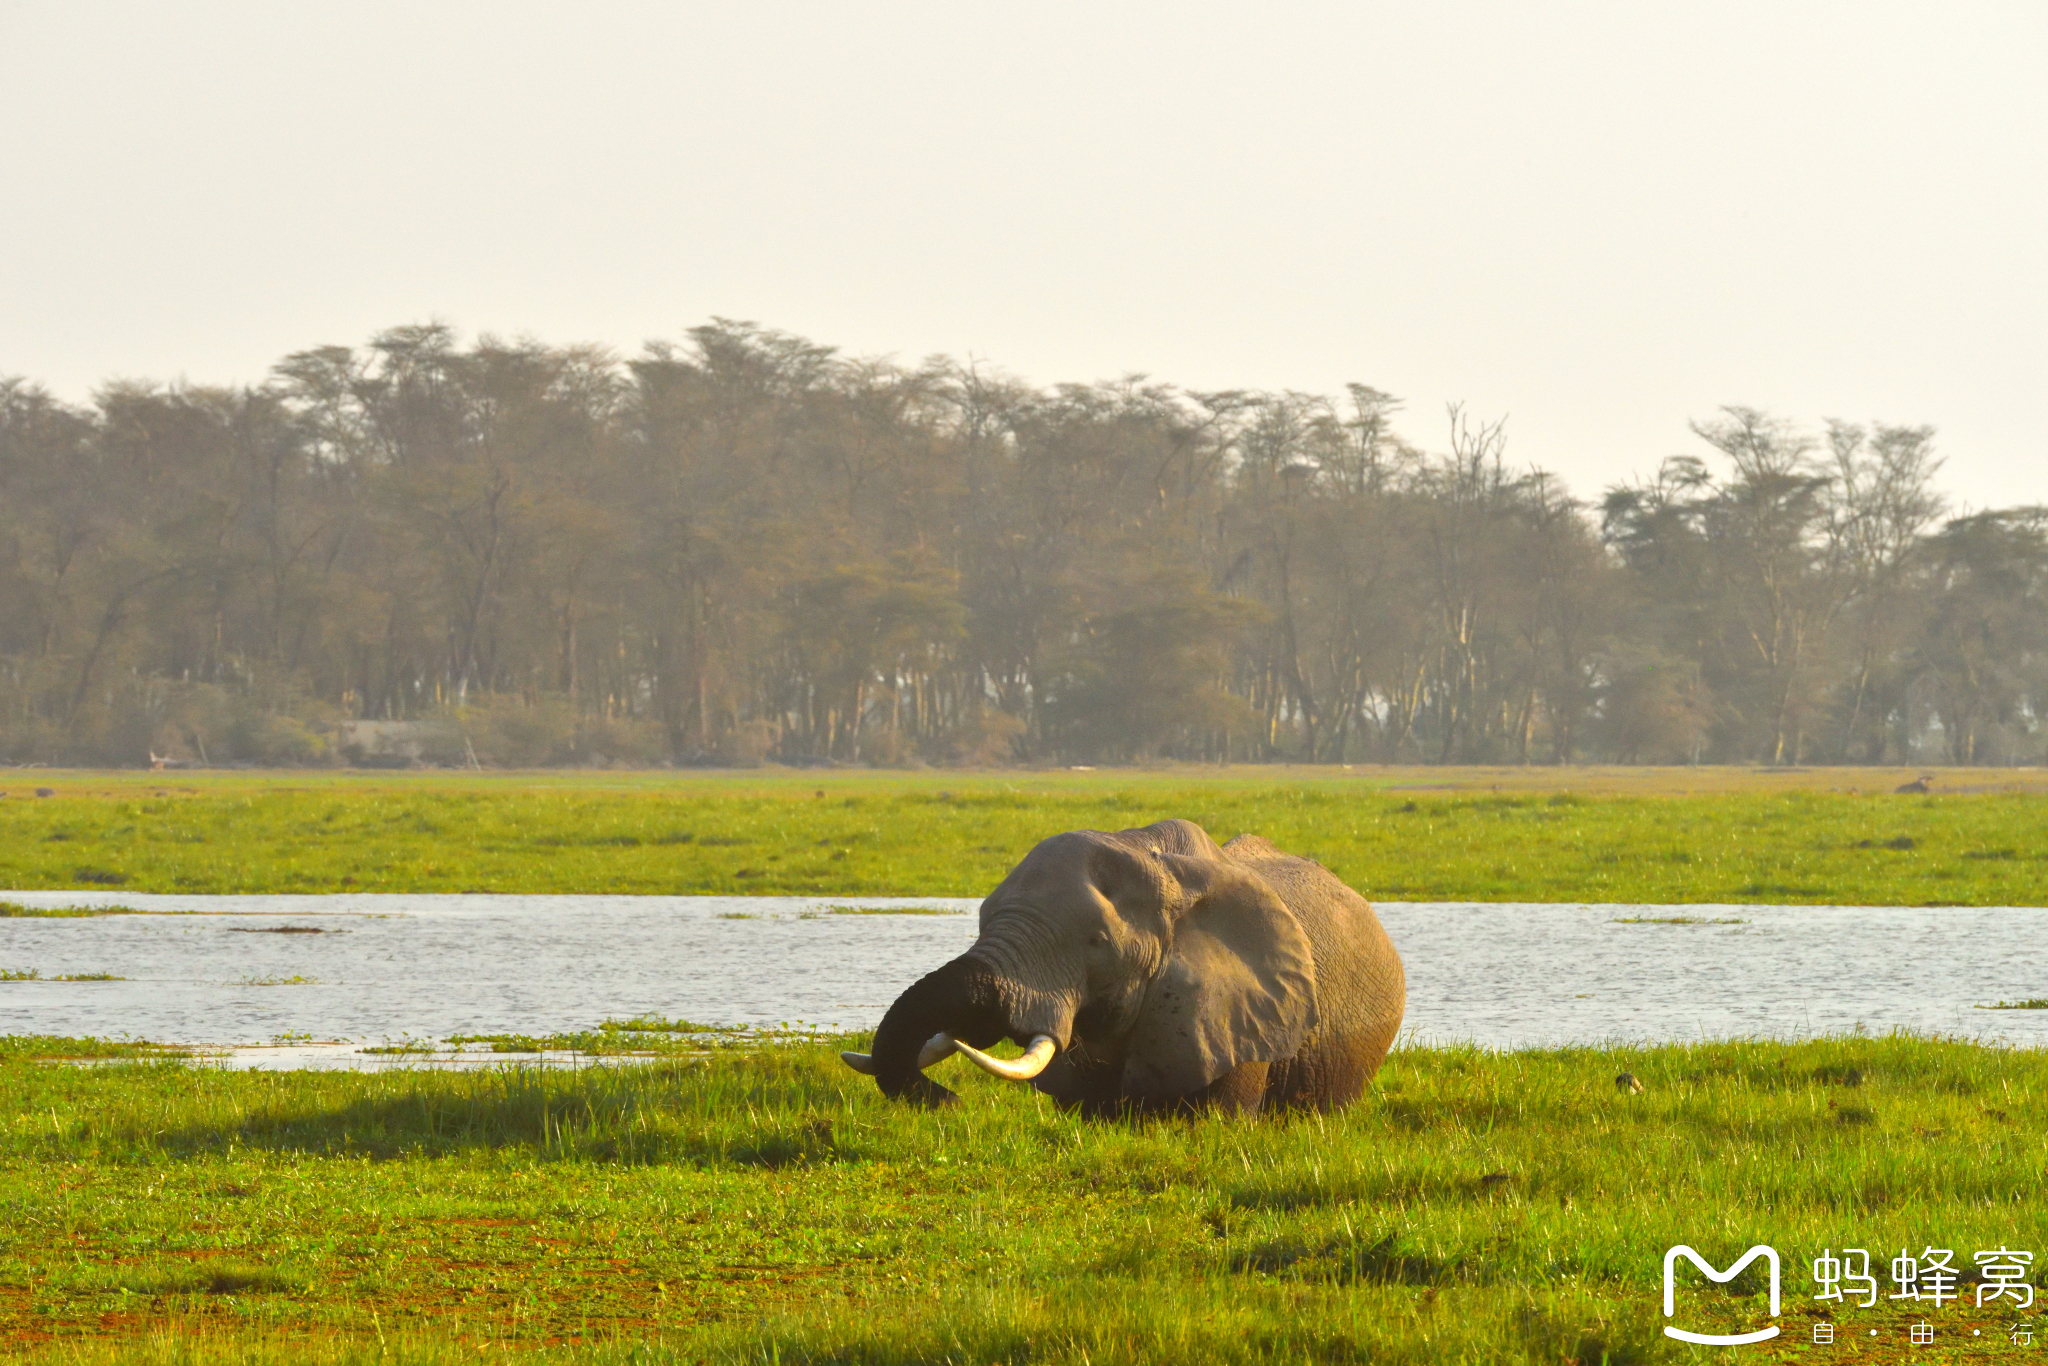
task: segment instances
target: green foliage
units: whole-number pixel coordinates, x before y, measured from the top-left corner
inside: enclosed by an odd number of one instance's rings
[[[0,919],[24,917],[29,918],[72,918],[134,913],[130,907],[33,907],[16,903],[0,901]]]
[[[805,1030],[752,1029],[743,1025],[710,1025],[655,1015],[623,1020],[604,1020],[595,1029],[542,1035],[511,1033],[453,1035],[447,1041],[450,1045],[488,1044],[494,1053],[565,1051],[597,1055],[637,1054],[698,1056],[711,1047],[752,1047],[765,1040],[812,1036]]]
[[[0,1062],[0,1286],[0,1351],[58,1337],[68,1361],[423,1361],[516,1344],[539,1360],[896,1363],[1689,1361],[1696,1357],[1660,1336],[1660,1253],[1683,1240],[1720,1262],[1757,1240],[1785,1254],[1788,1341],[1813,1317],[1803,1261],[1821,1246],[1883,1246],[2048,1247],[2048,1219],[2036,1197],[2048,1108],[2048,1057],[1904,1036],[1501,1054],[1464,1048],[1398,1050],[1361,1103],[1335,1116],[1092,1122],[954,1063],[963,1105],[937,1114],[893,1106],[834,1057],[853,1037],[614,1067],[362,1074],[232,1072],[161,1063],[78,1069]],[[1855,1321],[1898,1338],[1913,1314],[1886,1304]],[[0,1040],[0,1060],[68,1050],[74,1041]],[[1643,1080],[1641,1095],[1615,1090],[1623,1069]],[[1957,1304],[1942,1322],[1990,1323]]]
[[[1221,840],[1248,830],[1323,863],[1370,898],[1393,900],[1512,900],[1631,904],[1742,903],[2041,905],[2048,901],[2048,852],[2037,839],[2041,796],[1995,792],[1912,798],[1801,789],[1650,797],[1390,791],[1369,778],[1231,770],[1226,774],[1128,773],[936,775],[893,774],[627,775],[549,780],[472,775],[198,781],[165,796],[146,779],[92,779],[99,791],[0,803],[0,887],[76,888],[80,866],[104,867],[136,892],[496,891],[967,897],[985,894],[1040,839],[1065,829],[1129,827],[1176,815],[1196,820]],[[1984,848],[2021,851],[1995,860],[1963,857]]]
[[[1452,414],[1448,451],[1411,445],[1392,428],[1400,401],[1362,384],[1332,396],[1121,381],[1034,388],[940,359],[909,370],[743,322],[715,320],[625,362],[596,348],[460,339],[436,323],[286,355],[259,388],[110,383],[76,407],[19,378],[0,381],[0,759],[73,763],[579,765],[823,760],[889,766],[1177,759],[1488,762],[1606,757],[1623,761],[2036,763],[2042,758],[2048,513],[2012,507],[1944,521],[1932,428],[1828,423],[1824,439],[1762,412],[1732,408],[1692,429],[1717,458],[1673,457],[1645,481],[1608,489],[1597,519],[1551,475],[1518,469],[1500,426]]]
[[[111,1040],[93,1037],[29,1036],[0,1036],[0,1061],[47,1059],[73,1060],[88,1059],[184,1057],[184,1050],[148,1042],[129,1040]]]

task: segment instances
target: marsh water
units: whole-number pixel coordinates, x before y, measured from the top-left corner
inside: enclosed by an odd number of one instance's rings
[[[119,903],[144,914],[0,919],[0,969],[41,978],[0,981],[0,1034],[91,1035],[199,1045],[273,1045],[236,1054],[243,1063],[367,1065],[360,1046],[488,1033],[544,1034],[650,1014],[723,1025],[870,1027],[902,988],[973,941],[975,900],[453,895],[201,896],[8,892],[1,899],[45,907]],[[2002,1000],[2048,997],[2048,963],[2038,948],[2048,909],[1382,903],[1377,908],[1404,959],[1408,981],[1407,1037],[1426,1042],[1469,1041],[1497,1048],[1904,1029],[2048,1045],[2048,1011],[1982,1009]],[[82,974],[109,974],[124,981],[61,981]]]

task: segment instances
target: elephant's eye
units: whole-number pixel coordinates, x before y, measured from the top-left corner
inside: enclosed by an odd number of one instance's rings
[[[1098,931],[1090,936],[1089,943],[1094,946],[1100,946],[1109,943],[1109,936],[1104,932]]]

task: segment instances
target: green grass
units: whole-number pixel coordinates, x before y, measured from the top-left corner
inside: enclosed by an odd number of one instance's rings
[[[732,1032],[735,1026],[703,1023],[656,1015],[646,1015],[622,1021],[606,1020],[599,1026],[600,1030],[645,1033],[700,1034],[720,1034]]]
[[[93,1037],[0,1036],[0,1064],[29,1059],[91,1060],[184,1057],[185,1050],[143,1041],[115,1040]]]
[[[1595,776],[1617,795],[1541,790],[1478,791],[1468,770],[1396,771],[1390,776],[1304,770],[1231,769],[1166,772],[923,774],[181,775],[175,788],[141,775],[52,776],[56,798],[0,801],[0,887],[174,892],[442,891],[969,896],[983,895],[1038,839],[1068,828],[1121,828],[1175,815],[1196,819],[1221,839],[1249,830],[1322,862],[1371,898],[1413,900],[1512,900],[1614,903],[2048,904],[2048,850],[2037,838],[2047,795],[2025,791],[1948,792],[1913,797],[1792,785],[1794,779],[1719,770],[1698,779],[1710,790],[1679,789],[1679,777]],[[1529,770],[1521,781],[1567,782],[1571,770]],[[1425,792],[1409,775],[1461,789]],[[1881,785],[1888,775],[1833,774]]]
[[[942,1064],[965,1104],[936,1115],[890,1105],[832,1056],[843,1041],[796,1043],[613,1068],[364,1074],[231,1072],[159,1062],[70,1069],[32,1059],[79,1052],[79,1041],[5,1040],[0,1061],[0,1348],[54,1361],[454,1361],[510,1345],[544,1359],[792,1363],[1643,1362],[1774,1359],[1776,1350],[1705,1354],[1659,1336],[1662,1249],[1686,1241],[1720,1264],[1758,1240],[1785,1256],[1783,1356],[1811,1337],[1810,1259],[1823,1247],[1950,1247],[2048,1250],[2048,1215],[2037,1195],[2048,1139],[2048,1056],[1952,1042],[1849,1037],[1830,1041],[1497,1054],[1465,1048],[1399,1050],[1360,1105],[1328,1117],[1087,1122],[957,1064]],[[1761,1314],[1761,1285],[1745,1277],[1727,1301],[1690,1289],[1693,1325],[1713,1330]],[[1902,1354],[1909,1309],[1884,1301],[1833,1315]],[[1969,1303],[1930,1313],[1951,1345],[2012,1318]],[[1623,1069],[1643,1080],[1643,1095],[1616,1092]],[[1923,1360],[1973,1359],[1938,1347]]]
[[[539,1035],[520,1033],[456,1034],[445,1041],[451,1045],[486,1044],[497,1053],[532,1053],[546,1051],[565,1051],[596,1055],[657,1054],[696,1056],[711,1048],[758,1048],[762,1043],[812,1039],[816,1032],[800,1026],[757,1028],[741,1025],[710,1025],[659,1016],[645,1016],[627,1020],[604,1020],[595,1029]]]

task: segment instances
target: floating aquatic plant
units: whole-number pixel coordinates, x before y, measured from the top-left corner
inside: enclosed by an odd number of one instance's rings
[[[1684,916],[1664,917],[1620,917],[1610,919],[1609,923],[1620,924],[1688,925],[1736,925],[1750,923],[1743,918],[1715,918]]]

